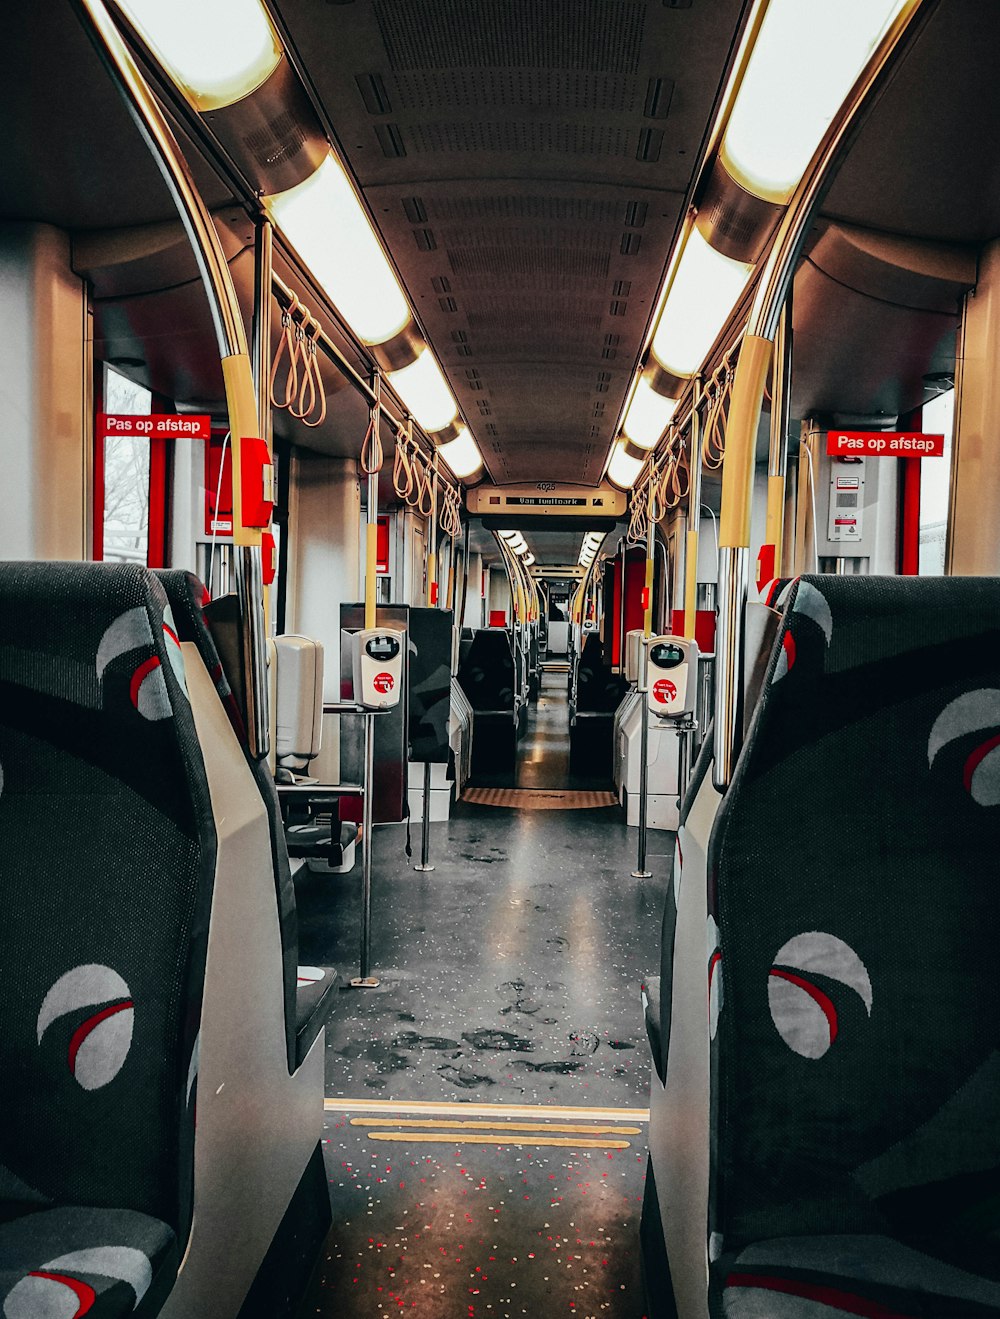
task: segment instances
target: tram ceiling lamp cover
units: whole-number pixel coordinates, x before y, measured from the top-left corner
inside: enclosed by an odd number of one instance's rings
[[[457,402],[433,353],[429,348],[424,348],[413,362],[402,369],[389,373],[389,381],[402,400],[424,430],[430,432],[441,430],[454,421],[458,413]]]
[[[368,345],[378,345],[394,337],[407,326],[411,318],[410,308],[363,207],[339,160],[331,152],[314,173],[297,186],[262,199],[271,219],[297,252],[354,332]]]
[[[681,377],[690,377],[700,368],[715,339],[743,291],[753,268],[751,264],[734,260],[718,252],[710,246],[697,228],[691,227],[652,341],[652,354],[663,368]]]
[[[468,429],[463,427],[455,438],[439,446],[436,451],[448,466],[454,476],[460,480],[468,479],[480,471],[483,465],[482,455],[474,438]]]
[[[769,0],[723,136],[720,154],[725,171],[744,188],[765,201],[786,205],[833,119],[887,30],[910,0]],[[787,74],[794,67],[808,70],[804,92]]]
[[[642,448],[651,449],[655,447],[667,426],[677,406],[677,400],[665,397],[657,392],[646,377],[640,377],[625,417],[622,428],[627,437]]]
[[[607,473],[609,480],[621,489],[626,490],[631,489],[638,478],[643,466],[643,458],[629,453],[629,441],[620,438],[615,445],[608,468]]]
[[[225,107],[248,95],[268,79],[282,59],[282,46],[261,0],[197,0],[115,0],[120,8],[197,110],[204,112]]]

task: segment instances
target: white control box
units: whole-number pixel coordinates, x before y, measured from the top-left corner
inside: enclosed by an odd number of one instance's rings
[[[352,635],[354,700],[360,705],[373,709],[387,709],[398,704],[402,680],[403,660],[406,637],[405,631],[385,628],[358,631]]]
[[[642,652],[644,636],[642,630],[630,630],[625,636],[625,673],[626,681],[632,684],[638,684],[641,690],[640,678],[642,669]]]
[[[862,541],[864,532],[865,459],[861,456],[847,460],[832,459],[830,466],[830,492],[827,536],[829,541],[856,544]]]
[[[697,697],[698,648],[694,641],[670,635],[650,638],[646,650],[646,707],[658,717],[676,719],[691,715],[695,708]]]

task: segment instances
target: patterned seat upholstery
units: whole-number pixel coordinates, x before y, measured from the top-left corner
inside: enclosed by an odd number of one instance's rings
[[[178,1269],[176,1237],[165,1223],[124,1209],[61,1208],[34,1213],[0,1224],[0,1311],[6,1319],[54,1319],[86,1315],[90,1319],[116,1319],[120,1316],[153,1315],[161,1308]]]
[[[1000,581],[992,579],[906,579],[815,576],[791,584],[760,703],[710,841],[706,966],[711,1043],[710,1313],[728,1319],[809,1319],[1000,1315],[1000,980],[995,971],[1000,915],[992,878],[1000,848]]]
[[[279,922],[282,940],[286,1031],[289,1072],[295,1072],[321,1031],[333,1008],[338,975],[334,968],[298,968],[298,928],[295,892],[289,865],[285,836],[274,781],[266,762],[256,761],[249,755],[243,718],[225,673],[216,644],[202,611],[210,598],[202,582],[195,575],[181,570],[158,571],[157,575],[172,606],[180,640],[194,643],[216,686],[263,799],[268,818]]]
[[[112,1315],[156,1312],[173,1281],[190,1227],[201,1008],[217,843],[206,777],[186,692],[183,659],[166,596],[146,569],[125,565],[9,563],[0,565],[0,892],[4,914],[0,930],[0,965],[8,989],[0,998],[0,1073],[3,1077],[3,1121],[0,1125],[0,1290],[4,1319],[40,1319],[67,1314]]]

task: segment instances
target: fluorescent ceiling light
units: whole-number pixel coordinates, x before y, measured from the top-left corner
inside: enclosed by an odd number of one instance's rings
[[[724,256],[711,247],[697,228],[691,227],[689,234],[653,339],[652,350],[659,363],[675,375],[686,377],[692,375],[699,369],[718,334],[746,285],[752,266]]]
[[[657,444],[677,406],[677,400],[666,398],[656,392],[645,378],[640,377],[623,423],[623,429],[628,438],[641,447],[651,449]]]
[[[439,446],[436,451],[446,463],[455,477],[460,480],[468,478],[480,470],[483,460],[475,440],[467,428],[463,428],[455,439]]]
[[[724,167],[743,186],[762,198],[781,204],[787,203],[833,118],[879,42],[907,0],[770,0],[724,135],[721,151]]]
[[[638,477],[643,465],[643,460],[633,457],[626,452],[623,441],[618,440],[613,451],[607,474],[610,480],[621,489],[631,489]]]
[[[263,199],[274,222],[295,249],[356,334],[368,344],[382,343],[396,335],[410,320],[410,309],[365,211],[338,160],[331,154],[307,180],[286,191]]]
[[[397,371],[389,373],[390,382],[410,411],[425,431],[434,432],[447,426],[457,417],[458,405],[445,377],[433,353],[429,348],[425,348],[411,364]]]
[[[282,57],[282,48],[261,0],[153,0],[118,0],[119,6],[168,73],[199,111],[218,109],[243,98],[268,79]]]

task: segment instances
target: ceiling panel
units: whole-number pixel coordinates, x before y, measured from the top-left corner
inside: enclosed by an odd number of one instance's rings
[[[360,186],[497,481],[565,478],[568,465],[579,482],[599,481],[744,5],[743,0],[695,0],[689,8],[671,8],[659,0],[411,0],[361,0],[333,5],[323,0],[285,0],[277,5],[297,55]]]

